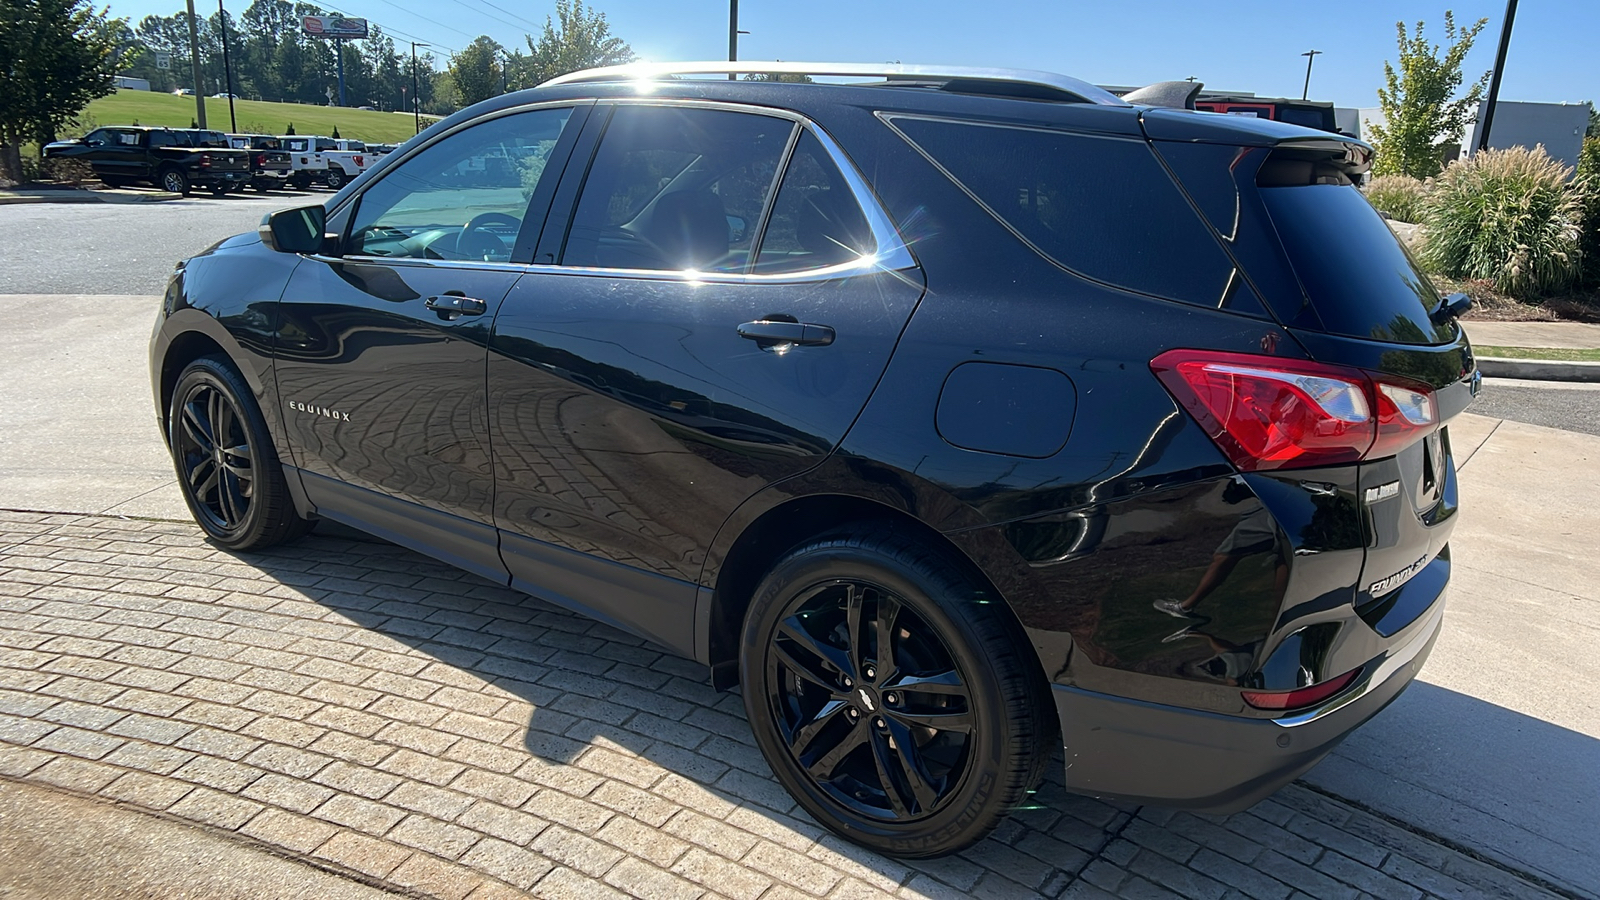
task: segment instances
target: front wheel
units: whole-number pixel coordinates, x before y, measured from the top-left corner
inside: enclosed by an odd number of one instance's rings
[[[250,550],[268,547],[301,536],[310,524],[297,513],[266,425],[245,381],[224,359],[205,357],[188,364],[175,383],[168,412],[168,442],[183,496],[194,518],[210,539],[229,550]]]
[[[1025,799],[1042,774],[1056,738],[1055,714],[1025,634],[962,569],[919,540],[890,530],[876,533],[835,533],[792,550],[759,585],[746,618],[741,666],[744,702],[759,748],[791,794],[818,821],[848,839],[894,857],[930,857],[956,852],[980,840]]]

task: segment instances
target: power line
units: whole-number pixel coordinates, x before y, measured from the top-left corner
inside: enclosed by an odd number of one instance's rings
[[[530,20],[520,16],[488,0],[476,0],[484,5],[491,7],[525,24],[534,31],[541,31],[544,26],[542,23],[536,23]]]
[[[478,15],[484,16],[507,26],[521,30],[523,26],[475,8],[460,0],[452,0],[452,1]]]
[[[399,5],[391,0],[379,0],[379,1],[400,11],[434,25],[472,39],[476,36],[460,30],[428,17],[415,12]]]

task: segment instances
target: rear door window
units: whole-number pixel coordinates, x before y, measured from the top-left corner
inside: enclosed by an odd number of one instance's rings
[[[795,147],[769,217],[753,271],[766,274],[791,273],[850,263],[874,252],[876,245],[864,214],[838,168],[815,135],[804,133]]]
[[[1158,297],[1213,307],[1221,306],[1234,268],[1226,255],[1143,141],[1033,128],[897,116],[890,120],[894,128],[1032,248],[1066,270],[1117,287]]]

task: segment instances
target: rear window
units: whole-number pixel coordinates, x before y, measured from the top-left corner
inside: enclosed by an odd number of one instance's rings
[[[1313,184],[1297,186],[1260,188],[1260,193],[1300,281],[1329,333],[1396,343],[1423,344],[1447,343],[1456,337],[1451,326],[1434,324],[1429,315],[1439,304],[1439,293],[1357,188],[1347,184]]]
[[[894,116],[891,124],[1038,252],[1069,271],[1128,290],[1211,307],[1220,306],[1233,269],[1230,261],[1147,147],[1141,141],[1036,129]]]

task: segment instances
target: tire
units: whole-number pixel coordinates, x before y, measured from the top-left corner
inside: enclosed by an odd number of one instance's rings
[[[311,524],[297,513],[269,431],[247,384],[226,359],[205,356],[192,362],[181,372],[174,387],[168,413],[168,443],[183,496],[197,524],[213,542],[229,550],[260,550],[301,536]],[[220,430],[221,442],[212,439]]]
[[[161,188],[172,193],[177,193],[185,197],[189,196],[191,189],[189,178],[182,170],[175,168],[168,168],[161,171],[158,176],[158,183]]]
[[[1000,609],[983,602],[984,590],[936,550],[891,528],[872,532],[836,532],[798,546],[774,566],[759,585],[746,616],[740,663],[744,702],[758,746],[789,793],[819,822],[847,839],[889,856],[938,857],[968,847],[988,834],[1037,784],[1059,738],[1055,712],[1024,631]]]
[[[339,170],[331,170],[326,177],[326,184],[332,190],[336,191],[340,189],[347,183],[347,179],[344,173]]]

